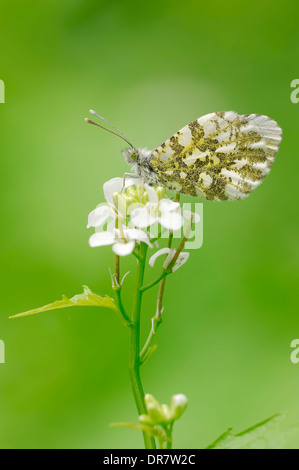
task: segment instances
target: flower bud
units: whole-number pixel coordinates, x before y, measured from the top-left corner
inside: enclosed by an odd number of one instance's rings
[[[165,188],[161,186],[157,186],[155,189],[159,200],[163,199],[164,198],[166,194],[166,190]]]
[[[126,196],[122,193],[115,192],[113,195],[113,201],[118,211],[121,215],[126,215],[127,211],[127,204],[128,202]]]
[[[161,407],[162,413],[164,417],[164,422],[167,423],[172,421],[172,414],[170,409],[168,405],[164,404],[162,404]]]
[[[133,199],[136,199],[136,191],[133,186],[129,186],[125,191],[126,191],[127,195]]]
[[[145,402],[148,413],[148,415],[150,419],[153,424],[158,424],[165,421],[163,413],[160,405],[158,401],[150,394],[146,394],[145,397]]]
[[[144,425],[151,426],[162,425],[167,425],[180,418],[187,406],[188,400],[186,396],[182,394],[173,395],[171,398],[171,407],[165,404],[161,404],[150,394],[145,394],[145,403],[147,410],[147,414],[143,414],[139,416],[139,422]]]
[[[143,414],[139,416],[138,419],[141,424],[144,425],[150,426],[156,424],[154,423],[153,423],[150,417],[147,414]]]
[[[176,394],[171,397],[171,406],[170,408],[173,421],[174,420],[179,419],[185,410],[188,404],[188,400],[186,396],[183,394]]]

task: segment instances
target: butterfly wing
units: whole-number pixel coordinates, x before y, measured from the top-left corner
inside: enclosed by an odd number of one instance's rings
[[[254,114],[240,115],[231,111],[213,113],[203,116],[187,125],[158,147],[151,152],[150,164],[155,172],[160,183],[170,189],[185,194],[213,200],[232,200],[241,199],[249,195],[251,191],[257,187],[269,172],[283,135],[281,129],[275,121],[266,116]]]

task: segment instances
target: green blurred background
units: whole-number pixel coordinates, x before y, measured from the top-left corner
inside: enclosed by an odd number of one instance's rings
[[[181,392],[189,396],[190,407],[174,430],[174,447],[203,448],[230,426],[239,431],[282,410],[295,425],[299,422],[299,366],[290,362],[290,340],[299,337],[298,298],[298,119],[299,105],[290,101],[290,82],[298,77],[298,1],[209,2],[172,0],[161,2],[73,0],[21,1],[0,1],[0,77],[6,84],[6,104],[0,104],[1,136],[1,243],[0,247],[1,275],[0,336],[6,347],[6,364],[0,364],[0,448],[135,448],[144,445],[138,431],[108,428],[110,421],[137,421],[128,379],[128,332],[112,311],[94,308],[66,309],[11,321],[7,316],[80,292],[82,283],[99,293],[111,293],[108,269],[113,263],[111,248],[88,248],[87,214],[103,200],[102,183],[129,170],[120,154],[121,142],[109,134],[86,125],[83,120],[92,107],[122,129],[137,146],[155,147],[191,120],[209,112],[232,109],[240,113],[262,113],[274,118],[282,127],[285,136],[270,176],[248,199],[234,203],[204,202],[204,243],[201,249],[191,252],[189,263],[170,278],[166,288],[164,321],[157,335],[158,351],[142,369],[144,388],[163,402],[168,402],[171,394]],[[154,292],[144,298],[144,335],[155,307]],[[129,303],[133,284],[132,274],[126,283]],[[299,438],[286,445],[299,448]],[[122,269],[135,267],[128,259]]]

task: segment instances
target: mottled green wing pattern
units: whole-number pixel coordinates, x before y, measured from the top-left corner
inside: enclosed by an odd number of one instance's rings
[[[257,187],[269,172],[275,156],[278,150],[282,135],[281,129],[276,122],[266,116],[254,114],[240,115],[231,111],[213,113],[203,116],[184,127],[151,153],[150,163],[160,183],[173,191],[216,201],[241,199],[249,195],[251,191]]]

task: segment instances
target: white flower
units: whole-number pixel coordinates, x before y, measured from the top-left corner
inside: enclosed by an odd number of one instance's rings
[[[134,249],[136,241],[138,243],[143,242],[147,244],[151,247],[151,245],[145,232],[141,230],[135,229],[129,229],[123,226],[122,229],[117,229],[115,228],[111,231],[97,232],[92,235],[89,239],[89,243],[91,247],[96,247],[108,245],[112,245],[112,249],[116,255],[121,256],[126,256],[132,253]]]
[[[123,188],[123,178],[119,177],[115,177],[104,183],[103,188],[104,195],[107,202],[113,206],[114,206],[113,194],[117,193],[121,193],[121,192]],[[126,185],[125,187],[129,186],[128,183],[127,185],[128,181],[127,178],[125,181]]]
[[[200,220],[200,215],[198,213],[183,209],[183,217],[190,221],[190,220],[192,216],[192,222],[194,223],[198,223]]]
[[[100,205],[89,214],[87,228],[94,227],[98,227],[102,225],[111,217],[115,220],[116,216],[115,211],[109,206],[105,204],[101,205]]]
[[[146,204],[152,204],[158,207],[160,199],[164,198],[165,190],[163,187],[151,187],[145,184],[139,184],[139,178],[125,178],[125,188],[123,188],[124,179],[119,177],[108,181],[102,186],[107,203],[100,205],[89,214],[87,228],[94,227],[97,231],[89,238],[89,243],[91,247],[110,245],[115,253],[120,256],[124,256],[130,254],[134,250],[135,244],[143,242],[152,247],[147,233],[138,226],[134,225],[130,222],[130,212],[137,208],[144,208]],[[170,205],[177,204],[167,199],[165,203],[161,205],[162,216],[167,212],[165,208],[170,203]],[[174,213],[172,226],[178,226],[177,218],[182,216]],[[103,232],[103,227],[107,222],[107,226]],[[169,207],[173,212],[176,207]]]
[[[151,257],[149,260],[149,264],[152,268],[153,267],[157,258],[162,255],[167,254],[168,254],[163,264],[163,268],[166,269],[171,262],[175,254],[176,250],[174,249],[166,248],[162,248],[153,255]],[[181,252],[178,257],[173,267],[172,268],[172,272],[174,272],[178,269],[184,264],[185,264],[189,257],[189,253],[187,252]]]
[[[104,183],[103,188],[105,198],[107,202],[113,206],[115,205],[114,197],[115,193],[122,193],[123,187],[123,178],[119,177],[116,177]],[[149,201],[154,202],[158,202],[158,197],[156,191],[150,186],[145,184],[144,189],[148,195]],[[127,187],[140,184],[142,185],[141,178],[125,178],[125,188],[129,188]]]
[[[156,203],[150,202],[146,203],[145,206],[138,208],[134,209],[131,214],[131,221],[134,226],[141,228],[145,228],[150,226],[157,222],[167,229],[173,230],[177,230],[181,228],[183,223],[183,219],[180,210],[180,206],[178,202],[175,202],[167,198],[165,198],[160,201]]]

